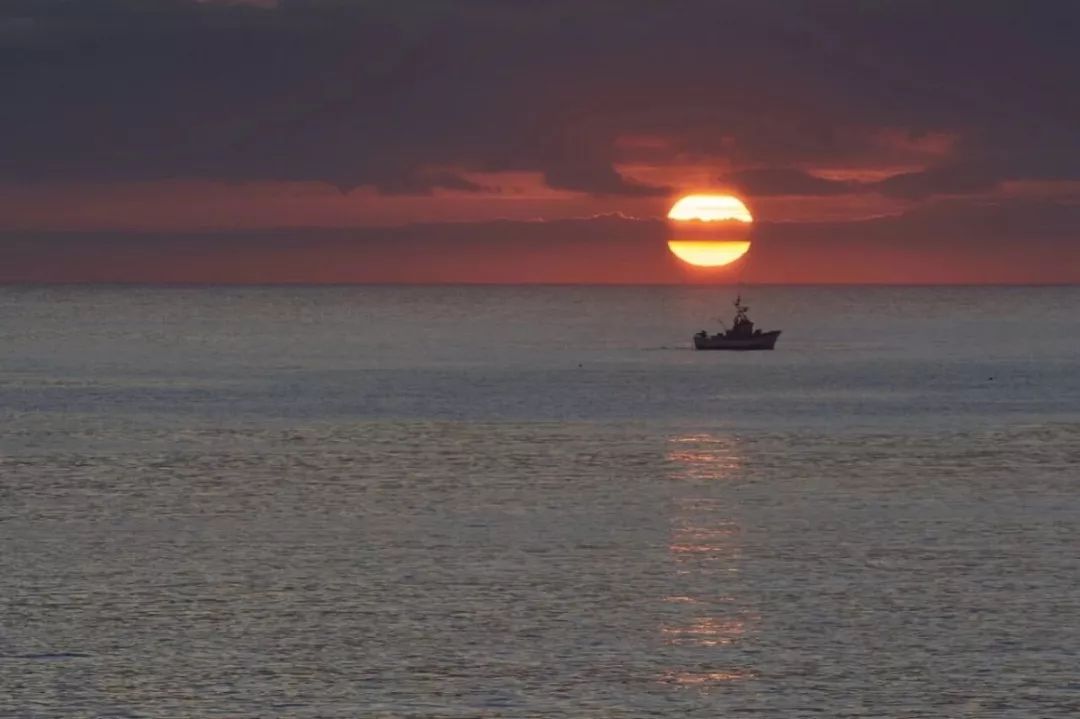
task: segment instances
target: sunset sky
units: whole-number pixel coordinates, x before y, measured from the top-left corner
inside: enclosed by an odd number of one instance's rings
[[[1078,282],[1080,271],[1080,2],[798,2],[782,0],[498,0],[346,2],[342,0],[5,0],[0,9],[0,281],[331,282],[719,282]],[[667,210],[683,193],[736,193],[753,211],[752,250],[736,267],[710,271],[688,268],[667,252]]]

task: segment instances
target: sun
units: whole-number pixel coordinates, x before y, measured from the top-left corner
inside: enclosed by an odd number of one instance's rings
[[[749,224],[753,222],[753,217],[744,203],[735,196],[727,195],[696,194],[682,197],[671,208],[667,216],[669,220],[678,221],[689,221],[710,222],[733,221]]]
[[[748,235],[754,218],[746,206],[739,198],[731,195],[695,194],[682,197],[672,206],[668,214],[670,232],[668,248],[676,257],[690,265],[706,268],[723,267],[736,261],[750,250]]]
[[[668,242],[668,249],[679,259],[692,265],[700,267],[720,267],[728,265],[745,255],[750,248],[750,241],[683,241],[673,240]]]

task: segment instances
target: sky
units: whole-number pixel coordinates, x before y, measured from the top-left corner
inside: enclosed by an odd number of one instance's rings
[[[563,0],[3,0],[0,17],[0,282],[458,282],[1067,283],[1080,281],[1080,5],[1055,1]],[[754,212],[751,253],[733,267],[709,271],[687,267],[665,250],[673,229],[662,218],[680,194],[731,191]]]

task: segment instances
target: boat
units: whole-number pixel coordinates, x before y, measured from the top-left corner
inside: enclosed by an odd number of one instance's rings
[[[779,330],[764,332],[759,329],[754,329],[754,323],[749,319],[748,314],[749,307],[743,305],[740,296],[733,302],[736,310],[732,328],[720,333],[709,335],[704,329],[692,336],[695,350],[773,350],[781,331]]]

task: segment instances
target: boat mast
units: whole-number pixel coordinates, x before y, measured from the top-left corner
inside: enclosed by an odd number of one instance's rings
[[[748,314],[749,307],[742,304],[741,299],[741,292],[736,298],[734,305],[736,309],[736,313],[734,321],[735,325],[748,321]]]

